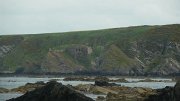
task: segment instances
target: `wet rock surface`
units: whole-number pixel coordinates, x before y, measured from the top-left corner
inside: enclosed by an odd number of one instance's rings
[[[156,94],[152,95],[149,96],[148,99],[144,100],[147,101],[180,101],[180,81],[178,81],[175,86],[176,87],[166,87],[162,89],[158,89]]]
[[[173,97],[174,96],[173,91],[173,87],[165,87],[167,88],[159,89],[158,89],[156,94],[154,95],[150,95],[148,99],[144,100],[147,101],[175,101]]]
[[[41,81],[34,83],[27,83],[26,85],[18,87],[18,88],[11,89],[11,92],[18,92],[25,93],[29,91],[36,90],[34,89],[39,88],[45,86],[45,83]]]
[[[112,80],[114,79],[110,79],[106,77],[100,77],[102,76],[98,77],[67,77],[62,80],[67,81],[100,81],[113,82],[123,82],[128,83],[128,81],[127,80],[123,78],[116,79]]]
[[[168,87],[168,86],[162,89],[155,89],[147,88],[137,87],[133,87],[115,86],[109,86],[108,82],[104,83],[97,81],[98,82],[100,82],[100,86],[99,84],[98,86],[96,82],[94,85],[91,84],[87,85],[81,85],[75,86],[75,89],[81,92],[88,93],[99,94],[103,94],[107,95],[105,99],[101,98],[97,98],[97,101],[179,101],[180,91],[180,85],[178,81],[175,86],[176,87]],[[105,85],[103,84],[107,84],[108,85]]]
[[[113,93],[117,93],[117,92],[110,89],[105,88],[108,86],[106,86],[102,87],[93,85],[91,84],[87,84],[83,85],[82,84],[75,86],[74,89],[80,92],[86,93],[97,94],[105,94],[105,95],[109,93],[109,92]]]
[[[180,81],[178,81],[174,88],[174,95],[176,99],[177,100],[175,101],[180,100]]]
[[[66,81],[93,81],[93,79],[89,77],[67,77],[62,80]]]
[[[0,93],[5,93],[9,92],[9,90],[5,88],[0,87]]]
[[[3,93],[10,92],[18,92],[25,93],[27,94],[23,95],[25,97],[22,97],[16,98],[20,100],[12,99],[8,101],[57,101],[55,100],[50,100],[51,97],[58,98],[63,98],[67,100],[60,100],[63,101],[92,101],[90,100],[76,100],[66,99],[66,97],[62,97],[64,93],[64,96],[78,96],[82,97],[81,94],[89,94],[102,95],[104,96],[97,97],[96,101],[179,101],[180,93],[180,83],[177,79],[177,84],[173,87],[166,87],[162,89],[156,89],[137,87],[127,87],[118,85],[114,83],[106,82],[111,80],[110,79],[105,77],[94,77],[93,80],[97,80],[92,84],[80,84],[76,86],[69,85],[65,86],[61,84],[56,82],[55,80],[51,80],[51,81],[47,83],[41,82],[31,83],[27,83],[26,85],[16,88],[10,90],[6,89],[0,88],[0,92],[5,92]],[[144,79],[144,82],[154,82],[150,79]],[[38,100],[34,100],[37,96]],[[27,98],[31,98],[31,100],[27,100]],[[42,98],[46,95],[45,99]]]
[[[106,101],[106,98],[103,96],[98,96],[96,100],[97,101]]]
[[[77,92],[70,88],[54,81],[50,81],[52,82],[48,82],[44,87],[38,88],[32,91],[28,92],[22,96],[19,97],[14,99],[6,100],[9,101],[94,101],[91,98],[87,97],[86,96],[82,94]]]
[[[118,93],[117,94],[113,93],[108,93],[106,97],[106,101],[144,101],[144,99],[148,97],[150,95],[155,93],[155,90],[150,89],[146,88],[136,88],[124,87],[121,87],[117,88],[113,88],[114,90],[116,89]]]
[[[81,92],[88,93],[96,94],[100,94],[107,95],[105,98],[99,97],[101,98],[97,98],[97,101],[142,101],[147,98],[147,97],[151,95],[156,94],[156,90],[154,90],[149,88],[133,87],[135,88],[120,86],[101,86],[86,84],[88,85],[81,85],[75,86],[75,89]]]
[[[121,86],[119,85],[118,85],[114,83],[109,83],[106,81],[95,81],[95,86]]]

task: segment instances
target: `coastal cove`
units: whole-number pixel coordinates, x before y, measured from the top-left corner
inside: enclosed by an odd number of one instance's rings
[[[0,101],[180,101],[180,11],[180,0],[0,0],[0,88]]]
[[[11,77],[0,77],[0,88],[12,89],[17,88],[21,86],[23,86],[27,84],[28,83],[34,83],[42,81],[45,83],[51,81],[55,80],[56,81],[63,84],[64,85],[71,85],[74,87],[80,85],[89,85],[89,84],[93,85],[94,83],[95,82],[90,80],[88,81],[81,81],[75,80],[77,81],[69,80],[65,80],[65,78],[67,79],[68,77],[18,77],[15,76]],[[134,88],[139,87],[145,88],[158,89],[164,88],[167,86],[169,86],[174,87],[174,86],[176,83],[173,78],[165,78],[155,77],[151,78],[143,77],[136,78],[132,77],[124,77],[126,78],[115,76],[116,77],[111,76],[106,78],[110,79],[108,80],[114,81],[122,78],[129,82],[112,82],[110,83],[115,83],[120,86],[125,87],[130,87]],[[6,93],[0,93],[0,101],[4,101],[8,99],[17,97],[22,95],[24,93],[18,92],[8,92]],[[95,94],[87,93],[85,95],[95,100],[98,96],[102,96],[106,97],[106,94]],[[96,78],[94,77],[82,77],[85,78]],[[151,81],[145,81],[147,80],[153,80]],[[79,78],[78,76],[76,79]]]

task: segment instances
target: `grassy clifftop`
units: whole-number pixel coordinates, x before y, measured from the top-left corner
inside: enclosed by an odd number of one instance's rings
[[[120,28],[109,29],[89,31],[81,31],[61,33],[50,33],[31,35],[16,35],[0,36],[0,67],[1,71],[5,71],[36,72],[61,72],[66,73],[80,71],[94,71],[115,72],[125,74],[142,74],[146,73],[165,74],[169,74],[168,70],[173,69],[173,73],[179,73],[180,53],[179,49],[180,47],[180,24],[173,24],[175,25],[153,26],[140,26]],[[159,65],[163,63],[156,58],[161,58],[162,60],[166,59],[167,65],[165,66]],[[158,69],[160,73],[155,72]]]

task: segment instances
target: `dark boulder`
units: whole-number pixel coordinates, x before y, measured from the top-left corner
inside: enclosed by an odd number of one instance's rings
[[[109,83],[106,81],[95,81],[95,86],[119,86],[117,84],[113,83]]]
[[[175,101],[180,101],[180,81],[178,81],[175,86],[174,89],[174,93]]]
[[[174,96],[173,91],[173,87],[167,87],[169,86],[166,87],[162,89],[157,89],[157,94],[153,95],[151,95],[148,97],[149,98],[144,101],[174,101],[173,98],[173,94]]]
[[[101,76],[97,76],[97,77],[93,79],[96,81],[107,81],[108,83],[109,79],[109,78]]]
[[[93,81],[93,78],[87,77],[67,77],[62,80],[64,81]]]
[[[6,100],[9,101],[95,101],[90,98],[85,96],[86,95],[81,94],[70,88],[54,81],[53,81],[46,83],[46,86],[36,89],[32,91],[28,92],[22,96],[19,97],[14,99]]]
[[[174,86],[176,87],[166,87],[162,89],[158,89],[157,92],[158,93],[154,95],[150,95],[145,101],[180,101],[180,81],[177,81],[176,85]]]

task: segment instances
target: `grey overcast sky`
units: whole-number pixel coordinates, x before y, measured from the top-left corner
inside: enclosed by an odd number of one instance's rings
[[[36,33],[59,32],[85,30],[100,29],[118,27],[132,26],[141,25],[158,25],[167,24],[180,23],[180,0],[0,0],[0,34],[31,34]]]

